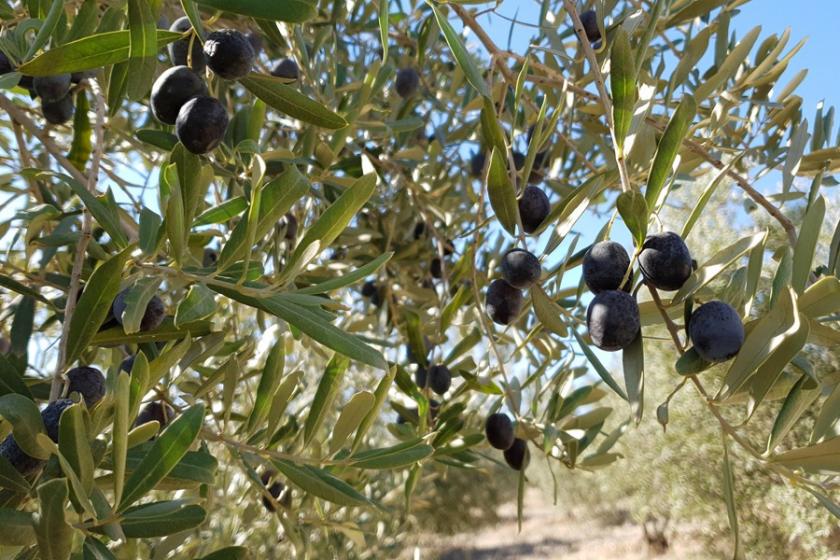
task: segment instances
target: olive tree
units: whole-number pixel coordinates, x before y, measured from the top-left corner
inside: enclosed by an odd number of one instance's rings
[[[551,469],[646,468],[613,446],[639,422],[667,422],[671,402],[645,403],[644,348],[665,331],[677,353],[669,395],[693,385],[723,434],[721,487],[739,547],[732,447],[837,513],[831,494],[840,464],[836,379],[811,368],[804,349],[831,348],[840,338],[833,321],[840,310],[839,235],[817,251],[827,207],[821,188],[834,185],[840,150],[832,146],[833,110],[806,121],[796,89],[805,74],[778,83],[800,46],[756,28],[740,37],[730,29],[742,0],[543,1],[527,52],[503,49],[481,23],[500,20],[499,6],[410,1],[110,0],[4,0],[0,44],[3,186],[1,412],[7,436],[0,448],[0,542],[12,556],[53,558],[389,556],[399,550],[419,511],[432,504],[463,520],[498,498],[499,465],[518,475],[520,515],[529,463],[538,460]],[[692,259],[693,228],[716,192],[729,192],[752,210],[735,216],[763,226],[701,260]],[[786,396],[771,428],[759,441],[742,424],[781,388]],[[707,184],[697,199],[675,208],[673,194],[702,181]],[[772,172],[780,175],[780,193],[757,188],[756,181]],[[795,427],[802,416],[817,417],[809,434]],[[621,352],[617,368],[602,352]],[[682,219],[665,221],[660,216],[676,210]]]

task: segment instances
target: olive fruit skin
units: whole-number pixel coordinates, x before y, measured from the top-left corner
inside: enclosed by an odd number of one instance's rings
[[[226,109],[217,99],[207,96],[198,96],[190,100],[181,108],[176,121],[176,133],[179,140],[187,150],[196,155],[206,154],[216,148],[223,140],[229,121]]]
[[[380,307],[382,304],[382,289],[372,280],[363,284],[361,291],[363,297],[368,298],[375,307]]]
[[[523,228],[526,233],[534,233],[542,224],[550,212],[550,203],[547,196],[540,188],[529,186],[524,189],[522,196],[518,199],[518,207]]]
[[[255,57],[259,56],[263,49],[263,45],[262,38],[260,34],[254,31],[250,31],[244,35],[254,51]]]
[[[479,178],[482,176],[484,169],[486,161],[486,154],[483,152],[477,152],[472,155],[470,162],[470,173],[472,177]]]
[[[205,268],[210,268],[215,266],[218,260],[218,253],[215,249],[209,248],[205,248],[203,253],[202,262],[202,266]]]
[[[505,460],[510,467],[515,470],[520,471],[527,467],[530,459],[530,456],[526,441],[519,438],[515,438],[511,446],[503,452]]]
[[[285,489],[285,485],[281,482],[276,482],[268,487],[268,491],[273,498],[277,501]],[[269,499],[263,496],[262,503],[267,510],[272,513],[276,511],[275,507]],[[284,496],[283,500],[280,500],[281,505],[287,508],[290,507],[290,499],[286,499],[291,496],[287,493]]]
[[[187,66],[175,66],[164,71],[156,80],[153,85],[150,98],[152,111],[157,120],[166,124],[175,124],[180,110],[186,102],[195,97],[201,95],[206,96],[208,92],[207,86],[201,78]]]
[[[526,156],[522,152],[516,151],[512,151],[512,157],[514,164],[515,170],[519,171],[523,168],[526,160]]]
[[[140,324],[140,332],[152,330],[158,327],[162,322],[165,317],[165,307],[162,300],[157,296],[153,296],[149,301]],[[129,289],[127,288],[117,294],[112,305],[112,314],[114,319],[122,326],[123,320],[122,316],[127,306],[125,299]]]
[[[371,298],[378,292],[378,288],[375,282],[371,280],[364,283],[362,287],[361,292],[362,296],[367,298]]]
[[[618,290],[625,274],[630,265],[630,257],[622,245],[616,242],[607,240],[596,243],[585,254],[583,262],[583,277],[586,284],[591,291],[596,294],[609,290]]]
[[[206,67],[206,59],[202,48],[202,44],[200,40],[197,36],[193,36],[192,38],[180,39],[168,45],[168,51],[170,59],[173,65],[178,66],[184,65],[190,67],[197,73],[202,73]],[[170,31],[182,33],[193,29],[192,25],[187,16],[183,16],[175,21],[169,29]],[[192,50],[189,49],[192,42]]]
[[[30,456],[24,452],[16,442],[12,434],[9,434],[0,444],[0,456],[7,460],[18,472],[25,476],[35,473],[44,463],[44,461]]]
[[[517,248],[509,251],[502,257],[501,266],[504,279],[512,286],[519,289],[526,289],[539,280],[541,273],[541,266],[537,257],[523,249]]]
[[[428,379],[429,377],[426,368],[419,366],[414,375],[414,379],[417,386],[424,389],[428,386]]]
[[[74,96],[68,93],[64,98],[54,102],[49,102],[42,100],[42,114],[47,122],[54,125],[61,125],[71,120],[75,112],[75,103]]]
[[[271,75],[277,77],[293,80],[298,80],[300,76],[300,72],[299,67],[294,59],[290,58],[285,58],[278,63],[271,71]]]
[[[123,360],[120,365],[120,370],[125,372],[131,374],[136,357],[136,355],[131,355]]]
[[[639,263],[640,269],[646,281],[659,289],[667,291],[672,291],[680,289],[692,274],[692,258],[688,248],[680,236],[672,232],[657,233],[646,238],[639,256]]]
[[[6,55],[0,52],[0,75],[9,73],[13,71],[14,69],[10,61]]]
[[[88,408],[92,407],[101,400],[105,393],[105,377],[99,369],[91,367],[84,366],[74,368],[67,372],[66,376],[68,380],[68,394],[75,392],[81,394]]]
[[[740,317],[735,309],[723,301],[713,300],[702,305],[692,313],[689,323],[689,335],[696,351],[706,361],[716,363],[727,361],[739,352],[743,344],[745,336],[744,328]]]
[[[441,279],[443,274],[442,263],[441,259],[438,257],[434,257],[430,262],[430,266],[429,268],[431,276],[436,279]]]
[[[237,80],[248,75],[255,61],[256,55],[253,48],[247,38],[241,32],[231,29],[227,29],[210,33],[204,42],[203,51],[209,68],[220,77],[230,80]]]
[[[53,76],[47,76],[37,77],[33,79],[33,88],[38,96],[45,102],[55,102],[61,100],[69,93],[71,85],[71,74],[67,73]]]
[[[285,492],[286,488],[282,482],[276,481],[269,485],[272,479],[276,474],[274,471],[270,470],[262,473],[261,480],[264,486],[266,486],[269,493],[278,503],[287,509],[291,507],[291,492]],[[270,513],[276,510],[274,505],[267,497],[263,496],[262,501],[263,505]],[[283,494],[282,499],[279,497]]]
[[[296,239],[298,231],[298,221],[296,217],[291,213],[286,213],[280,223],[281,226],[285,227],[284,239],[291,241],[293,241]]]
[[[435,393],[442,396],[451,388],[452,375],[449,369],[443,365],[433,365],[428,371],[428,385]]]
[[[487,439],[491,446],[497,449],[505,451],[511,448],[515,442],[514,428],[513,424],[508,415],[503,413],[493,413],[487,419],[485,425],[485,434]]]
[[[450,256],[454,253],[455,249],[454,242],[450,239],[446,239],[443,244],[442,248],[444,256]]]
[[[401,68],[397,73],[395,83],[395,89],[398,95],[403,98],[407,98],[412,96],[417,92],[420,82],[419,75],[415,69],[411,68]]]
[[[605,351],[616,351],[627,347],[635,340],[640,330],[640,318],[638,305],[632,295],[622,291],[610,290],[599,293],[594,297],[587,310],[587,325],[592,342],[599,348]]]
[[[175,416],[175,411],[168,403],[161,401],[154,401],[147,404],[139,413],[133,425],[135,427],[157,420],[162,431],[172,420]]]
[[[13,434],[9,434],[0,445],[0,455],[9,461],[16,470],[26,476],[34,473],[42,467],[45,461],[30,456],[23,451],[15,441]],[[58,399],[45,407],[41,412],[42,419],[47,434],[53,442],[58,443],[59,433],[59,420],[63,411],[75,403],[70,399]]]
[[[596,10],[589,10],[580,14],[580,19],[584,29],[587,38],[591,44],[601,39],[601,34],[598,26]]]
[[[510,285],[506,280],[500,279],[495,279],[489,286],[486,293],[485,304],[488,313],[492,320],[498,324],[507,325],[511,323],[518,315],[522,309],[523,301],[523,296],[520,290]]]

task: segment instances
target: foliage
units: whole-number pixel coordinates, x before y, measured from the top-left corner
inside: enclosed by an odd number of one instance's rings
[[[651,379],[676,391],[691,384],[703,397],[697,413],[721,432],[731,453],[713,494],[728,508],[736,556],[747,542],[738,535],[739,473],[747,468],[790,480],[837,515],[831,492],[840,463],[836,377],[814,366],[815,358],[838,342],[838,238],[819,244],[827,209],[824,188],[836,185],[840,149],[832,144],[833,111],[820,112],[812,125],[803,118],[796,85],[777,83],[800,45],[788,46],[789,33],[760,39],[759,27],[731,40],[730,24],[743,0],[657,0],[650,5],[612,0],[594,3],[601,39],[590,44],[576,2],[544,0],[531,51],[521,54],[502,51],[482,29],[472,8],[458,3],[216,0],[45,1],[0,2],[3,24],[0,48],[12,71],[0,76],[0,108],[8,114],[1,137],[4,198],[1,303],[9,349],[0,358],[0,417],[37,468],[27,474],[0,460],[0,543],[22,558],[197,557],[296,556],[380,557],[394,555],[411,527],[441,527],[428,505],[480,521],[475,505],[501,500],[512,478],[493,476],[489,461],[503,459],[484,442],[483,420],[494,411],[507,409],[535,461],[554,469],[602,469],[620,460],[617,443],[628,428],[656,417],[645,394],[645,366],[662,369],[659,334],[673,338],[677,378]],[[622,235],[621,222],[633,236],[635,261],[645,236],[674,223],[700,264],[683,286],[666,297],[632,274],[644,334],[622,352],[623,373],[591,345],[585,327],[588,297],[577,273],[588,242]],[[180,113],[175,129],[151,118],[148,99],[155,77],[172,64],[163,49],[178,40],[187,52],[209,32],[227,28],[251,32],[239,61],[256,47],[255,71],[230,82],[206,70],[213,119]],[[685,333],[693,305],[724,299],[745,319],[747,339],[736,359],[711,369],[688,346]],[[518,245],[540,256],[544,274],[522,310],[500,327],[489,320],[483,295],[506,251]],[[66,407],[59,436],[38,420],[35,406],[67,393],[63,375],[78,362],[108,371],[102,401]],[[765,229],[727,230],[720,249],[704,255],[704,239],[691,232],[717,190],[749,203]],[[79,72],[67,98],[76,115],[62,125],[27,95],[31,78]],[[443,396],[416,385],[413,373],[444,364],[455,379]],[[299,61],[300,80],[271,76],[269,68],[284,55]],[[552,202],[546,216],[519,198],[531,182]],[[142,404],[166,402],[174,413],[135,426]],[[703,195],[675,207],[680,190],[705,179],[716,173]],[[781,192],[765,197],[753,180],[781,170]],[[420,87],[394,88],[398,68],[416,68]],[[196,32],[156,29],[185,13]],[[601,219],[594,240],[578,224]],[[628,473],[637,467],[629,448],[622,453]],[[769,421],[766,403],[785,397]],[[759,427],[739,422],[754,413]]]

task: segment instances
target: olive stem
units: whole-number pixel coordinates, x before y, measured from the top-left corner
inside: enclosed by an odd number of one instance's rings
[[[764,467],[795,481],[822,490],[822,485],[798,474],[786,467],[768,462],[766,456],[754,448],[723,416],[715,405],[712,399],[695,373],[688,376],[702,397],[707,407],[719,422],[721,429],[733,439],[738,445],[755,458],[759,460]],[[679,341],[678,328],[667,314],[655,287],[648,284],[649,289],[656,304],[676,345],[678,351],[682,355],[685,351]],[[669,400],[686,382],[682,381],[667,399]]]
[[[471,287],[477,310],[477,314],[482,328],[489,341],[497,360],[498,366],[504,381],[504,390],[512,412],[517,420],[519,416],[517,411],[513,408],[514,401],[513,396],[510,391],[510,384],[501,354],[495,342],[493,330],[487,321],[485,308],[481,303],[481,297],[478,287],[478,280],[476,262],[478,250],[477,248],[481,247],[482,235],[481,228],[476,227],[474,237],[474,246],[476,249],[472,251],[472,283]],[[478,204],[478,210],[477,223],[483,222],[483,212],[487,188],[486,181],[482,182]]]
[[[684,354],[685,350],[683,345],[680,340],[678,333],[679,329],[667,313],[656,288],[651,283],[646,283],[647,286],[658,309],[664,320],[667,328],[680,354]]]
[[[605,82],[596,55],[592,48],[573,0],[564,0],[564,6],[572,19],[575,32],[593,73],[595,82],[605,113],[605,118],[612,138],[615,158],[619,173],[621,185],[623,192],[631,192],[633,188],[629,176],[623,151],[619,146],[619,140],[616,133],[613,115],[613,107],[611,99],[606,89]]]
[[[64,383],[62,375],[66,365],[66,354],[71,322],[75,309],[80,288],[80,279],[87,247],[91,238],[92,222],[92,217],[86,206],[82,211],[82,232],[76,247],[62,323],[62,331],[59,346],[59,354],[54,375],[51,382],[50,397],[50,402],[55,401],[63,391]],[[83,183],[89,192],[95,193],[105,144],[104,133],[105,111],[105,101],[98,83],[91,81],[91,89],[96,99],[95,141],[95,148],[87,178]]]

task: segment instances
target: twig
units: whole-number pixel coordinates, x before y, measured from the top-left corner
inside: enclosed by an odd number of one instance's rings
[[[20,159],[24,168],[32,167],[30,154],[21,130],[21,126],[19,122],[13,119],[12,123],[14,132],[20,153]],[[44,203],[43,198],[36,182],[31,176],[27,176],[27,183],[32,196],[40,203]]]
[[[779,222],[787,234],[791,246],[795,246],[797,242],[797,233],[796,228],[790,220],[774,205],[761,194],[761,193],[751,186],[749,180],[744,177],[732,169],[726,172],[730,178],[734,179],[741,189],[760,206],[766,210],[771,216]],[[725,164],[721,161],[713,156],[701,145],[690,138],[686,138],[684,142],[691,151],[702,157],[714,167],[719,170],[725,169]]]
[[[678,331],[680,330],[670,317],[664,307],[657,290],[652,284],[646,283],[647,286],[658,309],[664,320],[667,328],[680,354],[683,354],[685,351],[684,347],[679,338]]]
[[[500,49],[477,22],[473,16],[462,7],[456,4],[449,5],[461,19],[464,25],[471,29],[489,52],[493,64],[499,68],[505,80],[511,87],[515,86],[517,80],[502,58],[512,58],[520,63],[524,63],[526,58],[518,54]],[[591,93],[571,83],[551,68],[531,59],[528,65],[552,76],[545,81],[550,85],[557,85],[562,88],[587,98],[594,97]],[[590,171],[596,172],[596,169],[570,138],[558,130],[557,133],[562,142],[575,152]],[[530,98],[526,98],[529,105],[538,114],[539,110]],[[538,81],[529,76],[528,81]]]
[[[619,140],[616,133],[613,116],[613,108],[612,101],[607,91],[597,58],[588,39],[573,0],[564,0],[564,5],[573,20],[574,28],[594,76],[594,80],[605,112],[605,116],[613,143],[613,147],[623,192],[629,192],[633,190],[627,169],[624,155],[619,147]]]
[[[36,124],[12,101],[4,95],[0,93],[0,108],[7,112],[12,119],[22,125],[31,134],[38,139],[43,147],[67,173],[82,184],[87,184],[87,177],[82,173],[65,157],[60,149],[52,140],[47,133]]]
[[[38,140],[43,147],[66,172],[77,181],[83,185],[88,185],[88,178],[73,165],[65,156],[62,151],[52,140],[48,134],[26,115],[24,111],[6,96],[0,93],[0,108],[7,112],[12,119],[20,124],[33,136]],[[139,237],[137,225],[129,219],[120,216],[120,224],[131,242],[136,241]],[[97,138],[97,149],[104,150],[104,135]],[[101,90],[99,94],[94,93],[97,98],[102,97]],[[98,86],[93,86],[93,81],[91,81],[92,88]]]
[[[751,443],[738,433],[735,427],[730,424],[722,415],[696,374],[686,376],[694,385],[702,397],[707,407],[719,422],[721,429],[733,439],[739,446],[756,459],[766,468],[802,484],[823,490],[822,485],[796,473],[792,470],[784,466],[768,462],[766,457],[753,447]],[[677,327],[667,314],[655,287],[648,284],[651,294],[661,314],[680,354],[685,352],[679,340]],[[668,396],[668,401],[684,385],[685,380]]]
[[[513,58],[522,64],[526,60],[524,56],[505,50],[500,49],[476,21],[474,17],[461,6],[454,3],[449,3],[450,8],[458,15],[465,25],[473,31],[491,55],[495,55],[498,65],[506,67],[499,57]],[[574,84],[553,69],[538,62],[532,61],[530,66],[540,69],[543,73],[548,75],[562,84],[562,87],[574,93],[590,99],[596,99],[594,95],[583,88]]]
[[[71,320],[73,316],[80,287],[80,278],[87,246],[91,238],[92,216],[85,206],[82,211],[82,232],[76,247],[69,288],[65,305],[61,337],[59,345],[59,355],[50,390],[50,402],[56,400],[62,392],[63,380],[62,374],[66,366],[66,348],[69,335]],[[91,90],[94,94],[96,107],[95,138],[95,148],[87,178],[83,183],[89,192],[96,192],[99,170],[103,155],[105,142],[104,138],[105,106],[105,100],[97,82],[91,81]]]
[[[485,308],[481,303],[481,297],[478,287],[478,281],[476,261],[478,249],[482,244],[482,238],[481,227],[476,227],[472,255],[472,281],[471,286],[476,307],[477,314],[482,328],[487,336],[494,354],[497,360],[498,366],[504,381],[504,390],[510,405],[511,411],[518,420],[518,411],[513,408],[514,400],[510,388],[510,384],[505,366],[505,362],[495,342],[494,332],[486,317]],[[482,182],[478,206],[478,211],[477,222],[481,223],[483,219],[483,210],[485,202],[486,190],[486,182]]]

